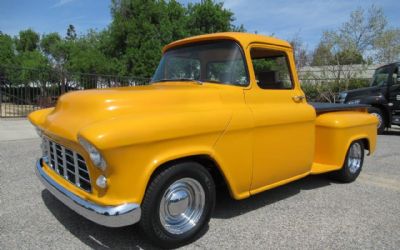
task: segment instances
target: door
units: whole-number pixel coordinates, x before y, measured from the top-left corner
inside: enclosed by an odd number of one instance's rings
[[[396,67],[393,72],[392,77],[392,79],[389,86],[388,95],[388,100],[390,106],[391,104],[391,110],[392,110],[398,113],[399,111],[400,113],[400,80],[399,67]]]
[[[293,58],[289,59],[292,52],[284,48],[259,45],[250,47],[251,63],[255,74],[250,70],[250,75],[252,82],[252,87],[245,91],[246,102],[249,106],[254,116],[254,126],[253,131],[254,139],[253,162],[253,174],[251,188],[253,194],[264,190],[271,186],[285,182],[308,173],[311,167],[314,155],[315,117],[315,109],[305,102],[304,93],[300,89],[293,63]]]

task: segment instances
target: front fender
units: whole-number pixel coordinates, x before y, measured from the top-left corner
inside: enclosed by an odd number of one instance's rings
[[[231,116],[230,111],[217,110],[215,111],[201,111],[190,113],[181,113],[136,115],[132,117],[122,117],[93,124],[82,129],[79,134],[90,142],[101,151],[108,165],[105,173],[108,186],[107,197],[111,200],[123,200],[140,204],[143,198],[150,177],[157,167],[168,161],[194,155],[213,155],[213,146],[226,128]]]

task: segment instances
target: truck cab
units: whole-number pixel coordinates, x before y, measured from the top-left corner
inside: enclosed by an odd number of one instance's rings
[[[370,104],[369,112],[377,117],[379,121],[378,126],[378,133],[382,133],[386,128],[390,128],[393,125],[400,125],[400,73],[399,75],[400,61],[382,66],[376,69],[369,87],[342,92],[339,95],[339,100],[341,103],[354,104]]]

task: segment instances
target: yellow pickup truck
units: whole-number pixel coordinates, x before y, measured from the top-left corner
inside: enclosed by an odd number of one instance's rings
[[[367,113],[367,106],[357,105],[307,103],[303,92],[300,87],[290,44],[282,40],[259,35],[242,33],[217,33],[183,39],[164,46],[162,59],[149,85],[129,87],[79,91],[70,92],[60,97],[55,108],[44,109],[30,113],[29,118],[41,137],[43,155],[35,166],[36,173],[47,189],[66,205],[79,214],[99,224],[111,227],[118,227],[139,223],[142,229],[155,243],[164,247],[172,247],[184,244],[193,239],[209,221],[215,202],[215,188],[217,184],[226,184],[232,197],[239,200],[312,174],[331,172],[331,176],[343,182],[350,182],[356,179],[362,168],[365,150],[372,154],[376,144],[377,118]]]

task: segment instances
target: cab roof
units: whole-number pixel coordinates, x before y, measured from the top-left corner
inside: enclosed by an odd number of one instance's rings
[[[216,33],[196,36],[195,36],[175,41],[167,45],[163,49],[163,54],[169,49],[176,46],[197,42],[213,40],[219,40],[224,39],[233,40],[237,42],[244,48],[253,43],[262,43],[280,46],[284,47],[291,48],[291,45],[286,41],[279,39],[267,36],[255,34],[238,32],[224,32],[220,33]]]

